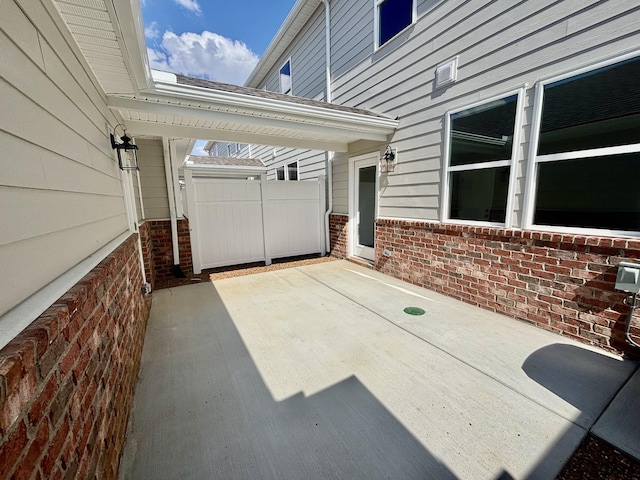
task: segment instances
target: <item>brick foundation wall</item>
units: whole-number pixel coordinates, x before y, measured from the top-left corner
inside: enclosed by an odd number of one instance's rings
[[[390,275],[484,308],[530,322],[540,327],[613,351],[638,354],[623,341],[624,322],[630,309],[623,302],[625,294],[614,290],[618,262],[622,260],[636,260],[640,258],[640,240],[550,233],[410,221],[378,219],[376,225],[376,269]],[[382,256],[383,247],[392,250],[392,258]]]
[[[145,264],[149,265],[146,269],[152,268],[152,286],[155,286],[155,282],[174,277],[173,248],[172,244],[171,225],[170,220],[152,220],[145,223],[148,225],[152,253],[150,261],[145,258]],[[187,276],[193,273],[193,268],[190,241],[189,223],[187,219],[181,219],[177,221],[178,229],[178,241],[180,257],[180,267]]]
[[[333,257],[342,258],[346,258],[348,254],[348,216],[340,214],[331,214],[329,219],[330,237],[330,255]]]
[[[0,479],[116,478],[136,382],[150,304],[141,293],[142,279],[136,235],[132,235],[120,246],[4,348],[0,352]]]

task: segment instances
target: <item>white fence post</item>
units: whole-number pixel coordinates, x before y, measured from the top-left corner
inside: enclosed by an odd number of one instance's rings
[[[267,190],[268,186],[266,174],[260,174],[261,196],[262,214],[264,251],[265,261],[265,265],[271,265],[272,261],[271,256],[271,247],[270,230],[268,220],[268,207],[269,209]]]
[[[189,223],[190,239],[192,256],[193,270],[194,274],[201,274],[201,255],[198,235],[200,230],[198,229],[197,220],[197,211],[195,205],[195,187],[193,183],[192,171],[188,169],[184,169],[185,184],[186,188],[185,192],[187,200],[187,211],[190,213],[188,219]]]
[[[318,217],[320,237],[319,239],[320,251],[321,256],[325,256],[327,252],[326,253],[325,232],[325,227],[324,216],[326,208],[326,177],[322,175],[318,177],[319,199],[319,217]]]

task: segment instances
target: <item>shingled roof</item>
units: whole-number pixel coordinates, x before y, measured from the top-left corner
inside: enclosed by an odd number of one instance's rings
[[[284,94],[248,87],[240,86],[217,82],[176,74],[178,84],[193,86],[221,91],[235,93],[274,100],[278,100],[290,103],[326,108],[339,111],[369,116],[379,118],[389,118],[368,110],[339,105],[311,99]]]
[[[193,165],[227,166],[256,167],[265,167],[264,163],[259,159],[250,158],[228,157],[202,156],[200,155],[189,155],[187,161],[193,163]]]

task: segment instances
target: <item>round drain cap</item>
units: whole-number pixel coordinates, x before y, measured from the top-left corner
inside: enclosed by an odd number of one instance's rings
[[[403,311],[408,314],[410,315],[414,315],[416,316],[425,314],[425,310],[422,309],[417,307],[405,307]]]

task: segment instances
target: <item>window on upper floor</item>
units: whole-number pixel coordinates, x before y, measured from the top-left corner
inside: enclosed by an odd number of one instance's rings
[[[298,161],[290,163],[287,166],[287,179],[291,181],[297,181],[298,179]]]
[[[290,58],[279,70],[279,77],[280,93],[292,95],[292,87],[291,64]]]
[[[277,167],[275,170],[276,176],[276,180],[285,181],[296,181],[299,179],[298,170],[298,161],[294,161],[284,166]]]
[[[376,47],[380,47],[390,40],[407,27],[416,21],[417,13],[417,0],[375,0],[375,13]]]
[[[533,126],[532,161],[530,173],[530,199],[528,224],[553,229],[590,229],[605,230],[611,233],[640,232],[640,91],[640,58],[636,57],[542,82],[537,86],[536,107],[537,119]]]
[[[508,204],[512,173],[513,158],[515,154],[514,139],[519,128],[518,102],[520,97],[519,92],[505,97],[494,99],[459,110],[447,113],[448,161],[445,173],[444,195],[446,208],[444,219],[480,222],[504,225],[507,221]]]

